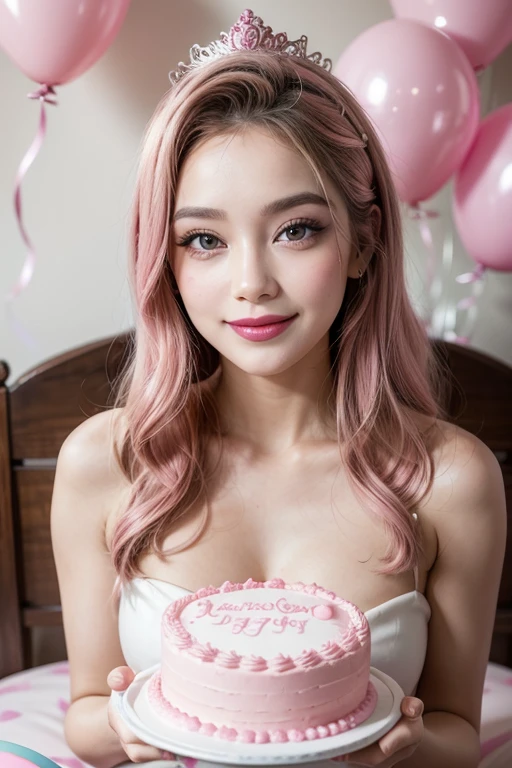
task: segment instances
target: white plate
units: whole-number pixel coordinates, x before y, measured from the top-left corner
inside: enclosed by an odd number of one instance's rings
[[[378,699],[374,712],[365,722],[343,733],[309,741],[297,742],[254,744],[227,741],[211,736],[202,735],[174,726],[151,708],[147,695],[147,690],[151,676],[160,668],[156,666],[139,673],[126,691],[121,693],[113,692],[112,697],[117,709],[133,733],[147,744],[181,755],[224,765],[245,765],[260,766],[298,764],[324,760],[363,748],[373,743],[390,730],[401,717],[400,704],[404,694],[399,685],[389,676],[375,668],[371,668],[370,679],[377,691]]]

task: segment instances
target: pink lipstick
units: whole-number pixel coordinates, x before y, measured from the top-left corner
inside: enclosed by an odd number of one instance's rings
[[[259,318],[246,318],[229,323],[235,332],[243,338],[254,341],[263,341],[271,339],[284,332],[293,322],[297,315],[288,318],[277,315],[266,315]]]

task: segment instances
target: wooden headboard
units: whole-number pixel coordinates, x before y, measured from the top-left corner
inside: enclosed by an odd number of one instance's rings
[[[59,591],[52,553],[50,534],[50,508],[57,454],[64,439],[79,423],[112,403],[112,386],[133,338],[128,333],[78,348],[40,364],[8,387],[5,383],[9,375],[8,364],[0,361],[0,677],[43,663],[65,658]],[[499,596],[490,660],[512,667],[512,465],[512,368],[497,360],[469,348],[435,341],[436,350],[446,360],[455,380],[449,396],[448,410],[452,421],[475,434],[495,452],[504,473],[509,521],[506,558]],[[42,638],[51,638],[46,650]]]

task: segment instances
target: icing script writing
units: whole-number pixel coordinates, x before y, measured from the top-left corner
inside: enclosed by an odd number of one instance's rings
[[[254,637],[258,636],[265,628],[275,634],[281,634],[286,631],[292,631],[298,634],[303,634],[309,619],[298,619],[290,618],[290,614],[310,612],[306,606],[290,605],[284,598],[276,602],[258,603],[247,602],[240,604],[234,604],[224,603],[215,607],[210,599],[203,600],[196,602],[197,612],[193,620],[209,617],[212,625],[229,627],[232,634],[242,634]],[[240,612],[271,611],[276,609],[285,615],[276,618],[255,616],[232,616],[231,612]]]
[[[252,602],[244,602],[239,604],[223,603],[214,608],[212,601],[210,600],[199,601],[197,604],[203,612],[198,614],[197,619],[205,615],[218,616],[221,612],[228,611],[232,612],[239,611],[249,612],[260,611],[271,611],[276,610],[283,614],[302,613],[310,613],[312,607],[296,604],[291,604],[285,598],[281,598],[274,602],[266,602],[262,603]]]

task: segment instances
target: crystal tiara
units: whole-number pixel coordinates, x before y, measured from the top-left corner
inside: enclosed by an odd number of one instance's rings
[[[330,72],[332,67],[332,59],[324,58],[320,52],[307,53],[308,38],[305,34],[295,41],[289,40],[285,32],[274,34],[271,26],[265,26],[261,17],[255,15],[251,9],[245,9],[237,21],[230,29],[228,33],[220,32],[220,39],[212,42],[205,47],[195,44],[190,48],[190,63],[179,62],[177,69],[169,72],[169,78],[172,84],[178,82],[187,72],[231,53],[239,51],[255,51],[259,50],[270,51],[309,60]],[[368,134],[357,131],[361,137],[366,148],[368,142]],[[342,106],[340,112],[355,127]]]
[[[180,62],[176,70],[169,72],[169,79],[174,83],[190,70],[233,52],[240,51],[266,50],[307,59],[330,72],[333,62],[328,58],[323,58],[320,52],[307,54],[307,45],[308,39],[305,34],[295,41],[289,40],[286,33],[282,32],[274,35],[271,26],[265,26],[261,18],[255,15],[252,10],[247,9],[242,12],[237,22],[231,28],[229,33],[221,32],[220,39],[212,42],[208,45],[203,47],[195,43],[190,50],[190,64]]]

